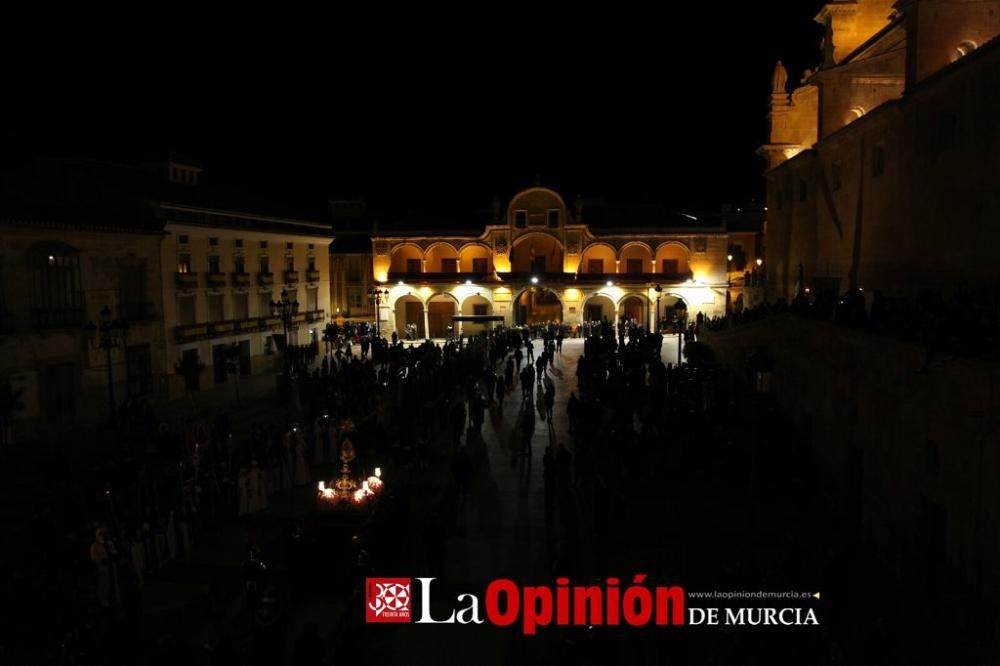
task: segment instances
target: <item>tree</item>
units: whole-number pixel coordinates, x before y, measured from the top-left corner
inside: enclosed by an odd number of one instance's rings
[[[193,412],[196,411],[193,395],[198,386],[200,376],[206,366],[200,360],[196,354],[186,354],[182,356],[181,360],[175,363],[175,371],[185,379],[185,389],[191,402]]]
[[[12,439],[11,426],[11,421],[15,413],[24,409],[25,406],[21,399],[25,389],[15,389],[8,383],[4,383],[0,388],[0,443],[4,446],[8,445]]]

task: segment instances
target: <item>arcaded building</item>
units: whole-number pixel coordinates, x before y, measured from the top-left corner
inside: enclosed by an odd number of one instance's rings
[[[726,313],[727,289],[731,283],[730,239],[721,215],[702,217],[661,210],[589,208],[580,200],[571,208],[555,190],[534,186],[516,194],[505,208],[497,206],[491,222],[472,232],[416,230],[375,233],[372,239],[373,278],[390,292],[378,314],[384,334],[415,329],[418,337],[446,337],[450,332],[470,334],[489,324],[472,318],[491,316],[509,326],[561,322],[574,326],[586,321],[629,319],[647,327],[673,318],[674,309],[682,300],[689,318],[700,312],[710,316]],[[763,256],[760,244],[752,241],[748,250],[753,260]]]

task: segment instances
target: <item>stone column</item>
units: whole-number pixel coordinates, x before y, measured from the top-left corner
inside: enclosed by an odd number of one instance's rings
[[[425,339],[430,339],[429,322],[429,308],[425,303],[423,311],[424,322],[425,334]]]

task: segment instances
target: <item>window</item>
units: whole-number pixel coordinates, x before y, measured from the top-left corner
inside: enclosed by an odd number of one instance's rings
[[[209,240],[209,245],[212,246],[218,246],[218,237],[210,237]]]
[[[316,271],[316,260],[314,256],[310,256],[307,260],[307,269],[310,271]]]
[[[245,320],[249,318],[249,294],[244,292],[245,293],[236,293],[233,297],[233,318],[237,320]]]
[[[189,237],[186,235],[181,235],[178,237],[178,241],[180,245],[187,245],[189,241]]]
[[[348,287],[348,303],[350,308],[362,308],[363,306],[361,288],[359,287]]]
[[[406,259],[406,272],[412,274],[421,272],[421,267],[422,263],[421,259]]]
[[[127,388],[129,396],[134,397],[150,394],[152,387],[152,357],[149,343],[142,345],[131,345],[126,348]]]
[[[235,242],[235,247],[238,248],[243,248],[243,239],[236,239]]]
[[[595,273],[599,274],[604,272],[603,267],[603,259],[589,259],[587,269],[589,273]]]
[[[695,237],[693,243],[695,252],[702,253],[706,252],[707,248],[707,238],[703,236]]]
[[[662,269],[662,273],[669,275],[675,275],[679,273],[679,264],[677,259],[664,259],[661,261]]]
[[[258,309],[257,316],[262,317],[271,317],[271,306],[272,296],[271,292],[262,292],[258,294]]]
[[[643,273],[642,266],[643,262],[641,258],[627,258],[626,261],[626,273],[635,275]]]
[[[259,272],[265,274],[270,273],[269,263],[269,259],[266,257],[262,257],[259,261]]]
[[[306,289],[306,311],[312,312],[318,310],[318,289]]]
[[[259,243],[259,247],[262,249],[267,249],[268,247],[268,241],[266,240],[261,240]]]
[[[548,224],[549,228],[558,228],[559,224],[559,210],[548,210]]]
[[[245,259],[242,255],[238,255],[234,257],[234,272],[237,274],[245,274]]]
[[[217,255],[209,255],[208,259],[209,273],[216,274],[220,273],[220,257]]]
[[[831,186],[833,191],[838,191],[842,189],[842,182],[843,178],[841,162],[834,162],[831,167]]]
[[[293,256],[287,256],[285,259],[285,270],[290,271],[295,271],[295,262]]]
[[[488,260],[485,258],[473,258],[472,263],[472,269],[473,273],[480,274],[486,274],[488,271]]]
[[[315,244],[311,243],[307,245],[309,250],[313,250],[314,249],[314,245]]]
[[[478,303],[473,304],[473,314],[476,316],[484,316],[488,315],[488,304]]]
[[[458,273],[458,259],[454,258],[443,258],[441,261],[441,268],[442,272],[447,273]]]
[[[75,326],[82,324],[84,319],[82,284],[81,280],[79,256],[76,250],[67,245],[57,242],[36,244],[30,251],[29,258],[32,268],[32,302],[36,316],[36,326],[41,328],[50,327]]]
[[[881,176],[884,172],[884,168],[885,154],[883,146],[874,146],[872,152],[872,176],[875,177]]]
[[[224,294],[209,294],[208,298],[209,310],[209,322],[219,322],[224,321]]]
[[[532,261],[532,271],[537,274],[545,273],[546,269],[546,257],[543,255],[539,256],[535,256]]]
[[[295,245],[291,242],[287,242],[286,245],[286,249],[288,250],[292,250],[294,246]]]
[[[190,326],[196,324],[196,316],[195,295],[178,296],[177,302],[178,310],[178,323],[182,326]]]
[[[187,253],[182,253],[178,255],[178,264],[177,273],[188,273],[192,272],[191,254]]]
[[[527,211],[523,210],[519,210],[515,212],[515,227],[520,229],[526,228],[527,224]]]
[[[128,320],[146,318],[146,268],[145,263],[135,263],[133,264],[123,264],[119,266],[119,316],[123,319]]]

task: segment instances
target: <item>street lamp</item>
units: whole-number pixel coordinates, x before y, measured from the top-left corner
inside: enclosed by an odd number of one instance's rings
[[[299,306],[297,299],[293,300],[289,300],[289,295],[286,289],[282,289],[280,301],[271,301],[271,312],[273,317],[280,317],[282,322],[283,330],[284,349],[283,354],[283,370],[285,375],[289,377],[289,362],[288,333],[294,318],[298,314]]]
[[[100,318],[99,323],[89,322],[85,328],[92,348],[96,347],[106,351],[108,394],[109,419],[112,426],[117,427],[116,404],[114,393],[112,358],[112,350],[124,346],[128,328],[128,323],[124,320],[113,320],[111,310],[106,304],[99,313]]]
[[[656,332],[660,331],[661,326],[660,321],[660,301],[662,293],[662,287],[659,283],[654,286],[654,290],[656,293],[656,316],[655,320]]]
[[[388,302],[389,289],[385,288],[381,288],[377,286],[368,290],[369,301],[375,304],[376,308],[376,333],[378,337],[381,337],[380,328],[380,310],[382,302]]]

